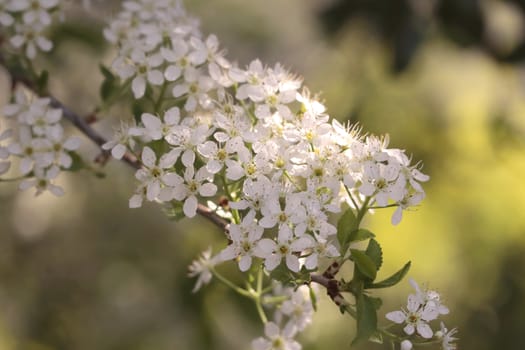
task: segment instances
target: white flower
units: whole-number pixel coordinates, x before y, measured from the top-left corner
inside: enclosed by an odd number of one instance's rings
[[[309,236],[305,236],[298,238],[293,236],[290,230],[280,230],[276,241],[266,238],[260,240],[257,246],[255,254],[257,256],[265,259],[265,266],[267,270],[272,271],[279,265],[283,257],[285,258],[286,264],[289,269],[294,272],[298,272],[300,269],[300,264],[296,253],[300,253],[307,249],[312,247],[313,243]]]
[[[222,260],[230,260],[236,258],[238,258],[239,269],[244,272],[250,268],[256,245],[262,236],[264,229],[258,225],[255,219],[255,215],[252,211],[253,214],[249,214],[243,218],[241,225],[233,224],[230,225],[229,232],[232,243],[221,252],[221,256]]]
[[[441,339],[442,343],[441,345],[443,350],[453,350],[457,349],[457,348],[456,344],[452,344],[452,342],[454,342],[459,339],[452,337],[457,333],[457,329],[455,328],[449,331],[445,326],[443,322],[441,322],[440,325],[440,330],[435,333],[435,336],[440,339]]]
[[[67,153],[77,149],[80,145],[80,139],[76,137],[71,137],[65,138],[64,134],[63,129],[60,125],[56,125],[56,127],[49,130],[48,135],[48,140],[52,143],[51,148],[51,153],[57,165],[63,168],[67,169],[71,167],[72,163],[72,157]]]
[[[191,112],[196,110],[198,106],[205,108],[209,108],[211,105],[211,100],[207,93],[209,91],[213,88],[214,84],[213,80],[209,77],[200,74],[198,70],[194,69],[187,69],[185,76],[185,82],[175,85],[172,90],[173,96],[177,98],[182,96],[186,96],[186,102],[184,106],[184,109]]]
[[[31,23],[38,22],[44,25],[48,25],[51,23],[51,19],[50,10],[54,8],[59,5],[59,0],[17,0],[12,2],[11,10],[16,12],[23,11],[23,19],[25,23]]]
[[[282,330],[273,322],[267,322],[265,325],[265,334],[266,338],[262,337],[255,339],[252,343],[252,350],[299,350],[302,348],[300,344],[292,338],[296,335],[296,330],[292,327],[287,326]]]
[[[409,340],[403,340],[400,344],[400,349],[403,350],[411,350],[413,347],[413,345],[411,341]]]
[[[303,285],[292,292],[290,299],[283,302],[280,309],[281,312],[289,317],[288,325],[296,327],[299,332],[303,330],[312,322],[312,318],[314,311],[311,300],[309,287]]]
[[[132,51],[130,58],[119,57],[113,62],[112,66],[113,68],[121,78],[125,79],[133,77],[132,82],[132,90],[135,98],[138,99],[144,96],[148,82],[154,85],[161,85],[164,81],[163,73],[158,68],[163,62],[163,58],[158,54],[147,56],[141,49],[136,49]]]
[[[206,251],[202,252],[201,256],[197,259],[193,261],[189,268],[189,277],[198,277],[197,281],[192,291],[194,293],[198,291],[202,286],[208,284],[211,280],[213,276],[211,269],[221,261],[219,255],[211,257],[212,251],[210,246]]]
[[[0,24],[3,26],[7,27],[11,26],[14,22],[14,19],[12,15],[8,12],[9,8],[8,8],[9,3],[8,2],[4,0],[5,1],[0,2]]]
[[[21,24],[16,26],[16,34],[10,38],[10,43],[17,49],[25,48],[24,54],[30,59],[34,59],[37,53],[37,49],[48,53],[53,47],[53,43],[43,36],[42,32],[45,29],[43,25],[38,22]]]
[[[193,167],[187,167],[184,173],[184,178],[183,182],[178,174],[171,173],[164,177],[164,180],[166,184],[173,187],[173,198],[179,201],[184,201],[183,210],[185,215],[190,218],[195,216],[198,204],[197,195],[208,197],[214,196],[217,191],[217,186],[209,181],[211,180],[211,174],[203,167],[199,169],[196,173]]]
[[[24,191],[32,187],[36,187],[36,195],[40,195],[42,193],[47,190],[56,196],[63,196],[64,192],[62,188],[53,184],[52,182],[58,175],[60,171],[59,171],[58,167],[54,166],[46,170],[39,168],[35,168],[34,172],[35,178],[22,181],[19,186],[20,190]]]
[[[327,240],[321,236],[316,235],[316,242],[314,243],[313,252],[306,258],[305,263],[305,267],[310,270],[315,269],[318,265],[318,258],[331,258],[338,257],[340,254],[338,250],[332,243],[332,242]]]
[[[130,133],[131,127],[125,122],[121,121],[120,128],[116,130],[114,134],[113,139],[103,144],[102,147],[105,150],[111,150],[111,155],[116,159],[121,159],[127,151],[127,147],[133,148],[135,146],[135,142],[132,138]]]
[[[147,187],[146,194],[146,198],[150,201],[156,200],[161,193],[163,182],[165,178],[165,170],[172,168],[178,158],[179,152],[176,150],[172,151],[161,156],[157,163],[157,157],[153,150],[147,146],[143,149],[141,158],[144,168],[137,171],[135,175],[138,180]]]
[[[422,292],[416,281],[411,278],[410,277],[409,282],[416,291],[415,297],[419,299],[421,304],[429,304],[439,313],[437,314],[445,315],[449,313],[449,309],[441,303],[441,299],[440,295],[437,291],[426,289]]]
[[[404,332],[409,335],[412,335],[415,331],[424,338],[429,339],[433,336],[433,332],[427,322],[436,319],[438,312],[431,304],[422,304],[420,299],[413,295],[409,295],[407,303],[407,311],[403,310],[390,312],[386,314],[386,318],[395,323],[400,324],[405,323]]]

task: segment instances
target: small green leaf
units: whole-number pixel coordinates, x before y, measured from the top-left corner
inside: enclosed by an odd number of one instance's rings
[[[410,260],[408,263],[404,265],[401,269],[386,279],[377,283],[372,283],[368,285],[365,285],[365,288],[369,289],[378,288],[384,288],[389,287],[395,285],[401,281],[407,273],[409,271],[411,264]]]
[[[75,172],[86,168],[86,165],[83,159],[75,152],[68,152],[69,156],[72,158],[72,162],[71,166],[67,169],[65,170]]]
[[[351,208],[349,208],[340,218],[337,225],[337,237],[341,247],[347,247],[350,241],[350,237],[353,231],[357,230],[357,221],[356,217]],[[345,251],[341,253],[346,253],[346,249],[344,249]]]
[[[368,257],[374,262],[377,272],[381,268],[383,259],[382,258],[382,250],[379,244],[375,239],[371,239],[365,252]]]
[[[46,91],[49,78],[49,74],[47,70],[43,70],[39,76],[36,82],[38,92],[43,93]]]
[[[169,206],[164,207],[163,211],[171,221],[178,221],[186,217],[183,211],[183,206],[182,202],[172,201]]]
[[[290,271],[284,262],[281,262],[275,269],[270,272],[270,278],[278,281],[283,283],[287,283],[291,281],[293,277],[290,272]]]
[[[351,249],[351,258],[354,262],[358,270],[366,277],[367,277],[373,281],[376,277],[377,273],[377,268],[375,263],[365,252],[355,249]]]
[[[351,232],[349,240],[351,242],[356,242],[365,240],[376,237],[375,236],[375,234],[370,231],[366,229],[359,229]]]
[[[106,79],[111,80],[109,79],[115,80],[115,76],[114,75],[107,67],[100,63],[99,68],[101,72],[105,78]]]
[[[377,298],[372,298],[364,294],[360,294],[356,299],[357,319],[357,332],[356,336],[352,342],[352,346],[362,341],[366,341],[373,335],[377,332],[377,314],[376,310]]]
[[[142,104],[138,101],[134,101],[132,107],[132,111],[135,121],[137,124],[141,122],[141,117],[145,110],[145,109]]]
[[[317,313],[317,298],[315,293],[313,289],[309,283],[308,285],[309,291],[309,295],[311,300],[312,306],[315,312],[316,311]]]

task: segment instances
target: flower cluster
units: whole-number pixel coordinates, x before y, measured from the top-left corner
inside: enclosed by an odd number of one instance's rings
[[[53,47],[53,43],[45,36],[45,32],[52,23],[53,17],[58,15],[62,5],[60,0],[0,0],[0,24],[4,27],[10,37],[9,43],[15,48],[22,51],[28,59],[34,59],[38,51],[49,52]]]
[[[336,228],[329,218],[347,205],[357,210],[396,206],[391,223],[400,223],[403,211],[419,204],[426,195],[420,183],[429,180],[401,149],[388,148],[388,138],[362,134],[359,127],[344,125],[330,118],[324,105],[302,85],[302,79],[290,73],[279,64],[268,66],[256,59],[243,68],[228,61],[215,35],[203,37],[196,20],[189,17],[178,0],[136,0],[123,2],[123,9],[105,30],[105,37],[119,49],[111,68],[121,80],[123,89],[129,87],[137,103],[152,107],[137,117],[136,124],[123,124],[112,140],[102,146],[119,159],[128,151],[141,160],[141,168],[134,174],[139,184],[129,202],[131,208],[140,208],[145,200],[163,203],[190,218],[196,215],[200,203],[210,201],[222,202],[220,209],[230,223],[226,232],[229,245],[213,256],[209,250],[191,266],[191,276],[199,277],[194,291],[211,280],[217,264],[235,260],[242,272],[263,265],[268,273],[280,266],[289,273],[311,272],[317,270],[323,261],[345,255],[337,243]],[[302,328],[279,320],[266,323],[266,337],[253,342],[256,349],[301,348],[292,338]],[[280,313],[295,307],[284,303]]]
[[[155,1],[124,1],[124,9],[105,31],[106,37],[121,48],[112,66],[120,77],[129,81],[135,98],[157,93],[160,101],[168,101],[168,110],[142,114],[138,125],[122,129],[114,139],[103,146],[119,159],[127,150],[140,154],[142,168],[135,175],[140,184],[130,201],[130,207],[140,207],[144,200],[181,205],[185,216],[194,217],[199,201],[222,194],[229,198],[229,207],[235,215],[230,230],[232,244],[221,253],[224,259],[237,259],[242,272],[249,268],[254,257],[263,259],[267,270],[273,270],[283,261],[290,271],[298,272],[303,266],[311,270],[316,269],[320,258],[333,258],[340,254],[334,243],[336,228],[328,220],[330,214],[339,212],[343,202],[355,207],[365,202],[376,207],[398,206],[392,218],[394,224],[399,223],[403,211],[420,203],[425,195],[420,183],[428,179],[401,149],[388,149],[388,139],[361,135],[358,128],[345,126],[329,118],[324,106],[302,86],[302,80],[286,71],[280,64],[268,68],[256,59],[243,69],[227,61],[214,34],[203,40],[195,20],[189,19],[179,2],[171,0]],[[162,95],[166,90],[171,92],[169,96]]]
[[[457,348],[453,342],[458,339],[453,337],[457,331],[456,329],[448,330],[442,321],[440,324],[440,330],[435,332],[432,329],[429,323],[438,319],[439,315],[445,315],[449,313],[449,309],[441,303],[440,296],[438,292],[431,290],[422,290],[414,280],[410,280],[410,284],[415,288],[415,293],[408,296],[407,306],[406,310],[404,309],[387,313],[386,318],[394,323],[404,325],[403,331],[407,335],[413,337],[417,336],[427,341],[432,341],[432,337],[437,342],[441,343],[443,350],[453,350]],[[404,339],[401,343],[401,349],[406,350],[412,349],[416,345],[425,343],[416,343],[408,339]]]
[[[13,119],[17,129],[4,132],[0,138],[12,136],[11,143],[4,147],[0,147],[0,160],[13,156],[19,159],[19,169],[21,176],[28,178],[20,183],[20,189],[25,190],[32,187],[36,187],[36,193],[39,194],[47,190],[58,196],[64,195],[63,189],[53,183],[61,170],[71,168],[73,161],[70,153],[80,146],[80,140],[75,137],[68,137],[64,134],[64,130],[60,123],[62,116],[62,110],[50,106],[51,100],[47,98],[37,98],[20,88],[15,91],[15,102],[4,107],[4,116]]]
[[[274,288],[274,292],[277,298],[285,299],[275,311],[273,321],[265,323],[265,337],[259,337],[252,342],[252,348],[255,350],[276,350],[283,349],[298,350],[302,348],[301,346],[294,338],[301,332],[311,323],[314,310],[313,307],[309,288],[303,285],[295,290],[289,287],[284,287],[280,284],[276,284]]]

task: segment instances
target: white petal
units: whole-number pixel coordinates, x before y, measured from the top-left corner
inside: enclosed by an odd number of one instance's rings
[[[147,77],[149,82],[154,85],[161,85],[164,81],[164,77],[162,73],[160,71],[156,70],[153,70],[148,72]]]
[[[147,187],[147,199],[150,201],[152,201],[156,199],[160,192],[160,185],[159,181],[153,181],[149,183]]]
[[[272,271],[273,270],[280,264],[281,260],[281,256],[280,256],[276,254],[272,254],[265,258],[265,266],[268,271]]]
[[[71,151],[74,150],[78,149],[81,143],[81,140],[77,137],[72,137],[67,139],[63,146],[66,149]]]
[[[394,311],[386,314],[385,317],[389,320],[395,323],[399,324],[403,323],[406,319],[406,318],[405,314],[401,311]]]
[[[196,215],[196,211],[198,203],[197,198],[194,196],[189,196],[184,203],[183,208],[184,214],[189,218],[193,217]]]
[[[249,255],[244,255],[239,261],[239,267],[240,271],[244,272],[248,270],[251,266],[252,262],[252,257]]]
[[[401,207],[399,206],[398,206],[392,216],[391,221],[392,225],[398,225],[400,222],[402,218],[402,213],[403,211]]]
[[[53,194],[58,197],[60,197],[64,195],[65,194],[64,190],[61,187],[51,184],[48,185],[48,190]]]
[[[432,338],[433,334],[433,332],[429,325],[423,322],[418,322],[417,326],[417,331],[422,337],[427,339]]]
[[[221,259],[226,261],[227,260],[231,260],[235,258],[236,258],[237,255],[235,251],[235,247],[232,245],[230,245],[228,246],[220,252]]]
[[[123,157],[126,152],[127,149],[126,146],[125,146],[121,144],[117,144],[112,148],[111,153],[114,158],[119,160]]]
[[[150,168],[154,167],[156,163],[156,156],[152,149],[146,146],[144,149],[143,149],[141,158],[144,165]]]
[[[141,195],[135,194],[129,200],[129,208],[138,208],[142,206],[143,199]]]
[[[182,178],[182,177],[175,173],[167,173],[169,174],[165,174],[162,178],[162,180],[166,185],[170,186],[175,187],[183,183],[184,181]]]
[[[136,99],[142,98],[144,95],[146,88],[146,82],[143,76],[138,76],[133,79],[132,84],[132,90]]]
[[[201,186],[199,190],[199,194],[204,197],[209,197],[215,195],[217,191],[217,187],[215,184],[211,183],[206,183]]]
[[[287,266],[290,270],[294,272],[298,272],[300,268],[299,260],[298,259],[295,255],[289,254],[287,254],[286,257],[286,262]]]

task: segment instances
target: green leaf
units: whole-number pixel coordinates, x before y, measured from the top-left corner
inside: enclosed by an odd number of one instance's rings
[[[351,208],[349,208],[340,218],[337,225],[337,237],[341,247],[348,247],[348,243],[350,242],[350,237],[353,231],[357,230],[357,221],[356,217]],[[342,254],[346,252],[347,248],[342,252]]]
[[[110,79],[114,80],[116,79],[115,76],[105,65],[101,64],[100,63],[99,68],[101,72],[105,78],[106,79],[110,80]]]
[[[317,298],[315,293],[313,289],[309,283],[308,285],[309,291],[309,295],[311,300],[312,306],[315,312],[316,311],[317,313]]]
[[[100,90],[100,95],[101,99],[105,102],[111,101],[119,92],[120,88],[118,80],[109,69],[102,65],[100,65],[99,68],[104,77],[104,80],[101,85]]]
[[[144,107],[140,101],[134,101],[132,107],[132,112],[136,123],[139,124],[141,121],[141,115],[145,112],[145,108]]]
[[[376,272],[377,270],[378,272],[382,265],[383,260],[382,257],[382,250],[379,244],[375,239],[371,239],[365,252],[368,257],[373,261],[376,267]]]
[[[182,202],[172,201],[169,206],[164,207],[163,210],[164,212],[170,220],[174,221],[178,221],[186,217],[183,211],[183,206]]]
[[[377,273],[377,268],[375,263],[365,252],[355,249],[351,249],[351,258],[354,262],[358,270],[366,277],[367,277],[373,281],[376,277]]]
[[[36,82],[37,90],[42,94],[46,91],[49,78],[49,74],[47,70],[43,70],[39,76]]]
[[[352,346],[362,341],[366,341],[373,335],[377,332],[377,311],[376,313],[377,298],[372,298],[364,294],[360,294],[356,299],[357,319],[357,332],[356,336],[352,342]]]
[[[291,281],[293,277],[290,272],[290,271],[284,262],[281,262],[275,269],[270,272],[270,278],[278,281],[283,283],[287,283]]]
[[[409,270],[411,265],[411,264],[410,260],[408,263],[404,265],[401,269],[386,279],[380,282],[376,283],[372,283],[368,285],[365,285],[365,288],[371,289],[378,288],[384,288],[396,285],[398,283],[402,280]]]
[[[67,169],[64,170],[75,172],[87,168],[86,164],[82,158],[75,152],[68,152],[69,156],[72,158],[72,162],[71,166]]]
[[[351,232],[349,240],[351,242],[356,242],[365,240],[376,237],[375,236],[375,234],[370,231],[366,229],[359,229]]]

